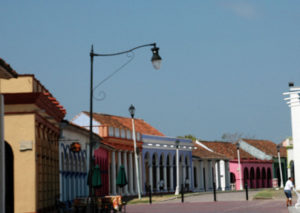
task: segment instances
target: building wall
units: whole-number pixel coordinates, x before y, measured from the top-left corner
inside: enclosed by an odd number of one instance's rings
[[[0,86],[1,86],[0,89],[1,93],[20,93],[29,92],[33,92],[33,85],[34,80],[32,76],[29,76],[25,77],[25,76],[23,77],[14,79],[4,80],[0,80],[1,81]]]
[[[273,173],[272,166],[272,162],[267,162],[253,161],[249,160],[245,161],[241,160],[241,180],[239,174],[238,164],[237,160],[233,160],[231,161],[230,162],[230,173],[233,173],[235,177],[236,183],[235,181],[234,186],[236,190],[240,190],[240,184],[242,183],[243,188],[246,181],[247,183],[249,188],[265,188],[272,187],[272,171]],[[254,175],[252,185],[250,179],[251,168],[255,169],[254,170]],[[264,169],[266,173],[265,179],[262,178],[263,170]],[[245,174],[245,170],[249,171],[248,172],[248,179],[246,180]],[[269,180],[268,178],[268,169],[270,170]]]
[[[5,124],[5,139],[9,144],[13,150],[14,160],[14,187],[15,191],[14,208],[16,213],[21,212],[35,212],[37,203],[36,200],[37,195],[36,192],[36,177],[35,148],[35,116],[32,114],[27,114],[23,115],[6,115],[4,120]],[[23,142],[32,143],[32,150],[24,151],[20,151],[20,143]]]
[[[194,181],[192,155],[192,149],[193,145],[191,140],[183,139],[179,139],[160,136],[142,135],[143,145],[142,157],[143,167],[142,169],[143,173],[143,189],[145,192],[145,185],[150,183],[151,189],[157,192],[166,192],[175,191],[176,187],[176,146],[175,141],[178,140],[180,141],[179,146],[180,166],[179,164],[180,174],[180,184],[189,182],[187,183],[189,190],[194,191]],[[163,182],[163,189],[159,188],[161,179]]]

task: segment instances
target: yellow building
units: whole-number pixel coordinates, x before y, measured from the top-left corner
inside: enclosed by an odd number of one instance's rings
[[[45,87],[32,75],[19,75],[18,78],[6,80],[0,78],[0,91],[4,96],[5,103],[4,130],[4,138],[7,146],[6,155],[6,165],[7,169],[6,178],[6,192],[11,195],[12,199],[5,202],[13,203],[13,208],[15,213],[51,212],[54,208],[56,199],[59,194],[59,156],[58,151],[59,127],[59,123],[66,114],[65,110]]]

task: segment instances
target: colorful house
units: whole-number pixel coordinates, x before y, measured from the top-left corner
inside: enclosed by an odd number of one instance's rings
[[[287,162],[288,168],[287,166],[288,172],[287,170],[288,176],[289,177],[293,177],[295,179],[294,162],[293,145],[293,141],[291,137],[290,137],[286,139],[281,143],[283,147],[285,147],[287,151]]]
[[[194,191],[213,191],[213,183],[216,183],[216,190],[230,190],[230,181],[229,162],[230,158],[216,152],[197,140],[194,143],[194,148],[192,152],[193,160],[193,169]]]
[[[116,149],[105,154],[109,163],[108,171],[109,175],[109,190],[110,194],[118,194],[122,192],[123,195],[137,195],[136,179],[135,174],[134,153],[134,149],[132,133],[132,127],[131,118],[124,117],[104,114],[94,113],[93,116],[93,132],[100,135],[102,139],[102,143],[110,146]],[[141,119],[135,119],[135,124],[137,147],[140,150],[139,155],[139,170],[142,171],[141,165],[142,165],[141,159],[142,147],[142,135],[147,134],[161,136],[163,136],[163,134]],[[123,189],[118,188],[116,184],[116,180],[118,168],[122,165],[125,167],[125,171],[127,175],[128,183]],[[82,127],[89,128],[89,112],[82,112],[71,120],[72,122]],[[140,180],[140,185],[142,185],[142,177]],[[95,154],[96,155],[97,150],[96,149]]]
[[[234,189],[239,190],[247,183],[249,188],[272,187],[272,159],[262,159],[264,160],[259,159],[245,151],[244,145],[241,145],[239,150],[240,156],[240,160],[241,172],[239,169],[238,163],[237,148],[235,144],[228,142],[221,142],[215,141],[211,142],[205,141],[199,141],[212,150],[216,152],[224,155],[231,160],[229,162],[230,180],[231,188]]]
[[[272,169],[271,171],[267,170],[266,172],[267,172],[266,178],[273,177],[277,182],[279,187],[281,185],[281,181],[279,164],[277,148],[277,144],[273,142],[268,140],[246,139],[240,139],[239,141],[241,148],[258,159],[263,160],[267,160],[272,161]],[[280,147],[280,157],[283,180],[283,186],[286,181],[287,179],[287,157],[286,148],[284,147]],[[264,176],[264,171],[262,170],[261,172],[262,184],[265,182],[263,180]],[[271,186],[268,178],[267,185],[267,187],[271,187]],[[266,184],[263,185],[260,186],[265,188]],[[270,171],[273,174],[269,174]]]
[[[9,148],[8,144],[5,144],[4,137],[4,98],[2,94],[1,93],[1,84],[0,87],[0,169],[0,189],[2,189],[0,193],[0,212],[9,212],[13,211],[13,193],[11,193],[11,189],[6,186],[11,185],[9,176],[6,177],[5,175],[11,173],[10,169],[12,168],[6,167],[5,166],[5,155],[6,151],[9,152]],[[5,79],[16,78],[18,75],[11,67],[10,65],[6,63],[3,59],[0,58],[0,79]]]
[[[142,152],[143,174],[143,181],[144,193],[146,185],[151,187],[152,192],[174,192],[176,188],[176,172],[177,168],[176,161],[176,141],[179,141],[179,174],[180,174],[179,178],[180,188],[182,183],[186,184],[189,191],[194,191],[193,181],[192,160],[192,156],[193,144],[191,140],[187,139],[181,139],[162,136],[148,135],[143,134],[142,137],[143,146]]]
[[[55,202],[59,193],[59,167],[58,144],[60,130],[59,125],[66,113],[66,111],[46,88],[32,75],[19,75],[18,78],[7,80],[0,79],[0,92],[4,95],[5,101],[5,111],[4,122],[5,126],[4,133],[4,138],[7,146],[6,159],[6,168],[10,168],[6,175],[9,181],[6,187],[10,193],[8,197],[6,203],[13,207],[14,212],[51,212],[55,207]]]

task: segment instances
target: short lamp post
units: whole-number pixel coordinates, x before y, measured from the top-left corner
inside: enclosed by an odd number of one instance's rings
[[[89,155],[90,160],[89,165],[89,172],[93,171],[92,170],[93,159],[92,159],[93,139],[93,123],[92,125],[93,119],[93,89],[94,91],[93,82],[93,65],[94,57],[107,57],[121,55],[130,53],[137,49],[138,49],[146,47],[152,47],[151,50],[153,55],[152,56],[151,60],[154,68],[158,70],[160,67],[162,59],[159,55],[159,49],[160,48],[156,47],[156,43],[150,43],[152,44],[147,44],[138,46],[128,50],[120,52],[108,54],[102,54],[94,53],[93,46],[91,47],[90,56],[90,109],[89,114],[90,118],[89,125],[89,142],[90,146]],[[92,186],[90,183],[89,188],[89,197],[92,198]]]
[[[180,185],[178,184],[180,184],[179,177],[179,145],[180,141],[178,140],[175,141],[176,149],[176,186],[175,195],[179,195],[179,189]]]
[[[241,171],[240,156],[240,146],[239,142],[237,143],[236,144],[237,151],[238,163],[238,169],[239,173],[240,185],[240,190],[243,190],[242,178],[241,175],[242,177]]]
[[[132,120],[132,135],[134,146],[135,161],[135,165],[136,169],[135,168],[136,174],[137,182],[138,198],[141,199],[141,194],[140,183],[139,166],[138,161],[138,157],[136,141],[135,125],[134,118],[135,112],[135,108],[132,104],[129,108],[129,110]]]
[[[283,188],[283,179],[282,170],[281,163],[280,150],[281,146],[279,144],[275,147],[277,148],[278,158],[279,167],[280,175],[280,180],[281,178],[280,184],[280,188]]]

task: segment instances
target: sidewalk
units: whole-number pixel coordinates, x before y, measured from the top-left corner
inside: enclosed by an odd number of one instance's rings
[[[193,194],[189,196],[184,196],[184,203],[181,203],[181,198],[173,199],[175,198],[162,201],[152,204],[145,204],[127,205],[127,213],[149,213],[153,212],[170,213],[193,213],[197,212],[206,213],[288,213],[289,211],[286,205],[284,197],[273,199],[253,200],[253,196],[258,192],[256,191],[249,191],[249,199],[247,202],[245,192],[233,192],[217,193],[217,202],[213,201],[213,193],[207,193]]]

